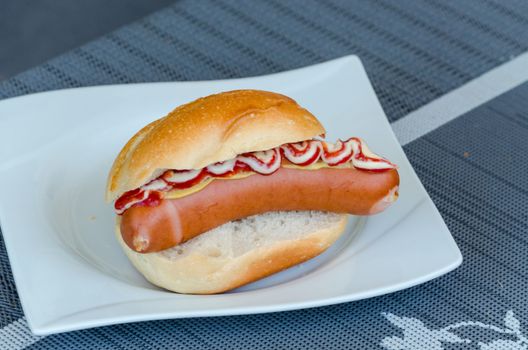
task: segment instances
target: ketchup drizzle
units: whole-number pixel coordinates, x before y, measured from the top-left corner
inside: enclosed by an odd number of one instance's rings
[[[307,166],[326,159],[326,164],[332,167],[351,161],[356,168],[377,172],[397,168],[397,166],[385,159],[366,156],[363,151],[363,140],[353,137],[346,141],[342,141],[339,149],[330,151],[330,147],[326,142],[318,140],[312,140],[291,144],[285,144],[273,150],[273,156],[268,160],[263,160],[257,156],[263,152],[251,152],[240,155],[235,161],[233,167],[220,174],[210,172],[207,167],[201,168],[194,177],[184,182],[169,181],[174,173],[187,174],[197,170],[167,170],[161,176],[149,182],[162,181],[167,185],[161,189],[154,190],[142,187],[126,192],[117,199],[114,206],[116,213],[121,216],[129,208],[135,206],[158,206],[163,196],[163,192],[180,189],[188,189],[210,178],[228,178],[240,174],[249,172],[264,175],[271,175],[274,171],[272,166],[277,166],[277,156],[280,163],[283,159],[297,166]],[[380,167],[365,167],[354,163],[354,160],[366,163],[382,163]],[[309,151],[314,151],[313,156],[306,160],[296,159],[304,156]],[[249,165],[247,159],[253,159],[257,165]],[[336,161],[331,160],[343,156],[345,157]],[[288,158],[285,154],[286,150],[291,154]],[[350,150],[346,151],[348,146]]]

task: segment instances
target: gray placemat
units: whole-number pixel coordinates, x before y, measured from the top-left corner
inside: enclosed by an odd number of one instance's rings
[[[368,300],[321,308],[263,315],[159,321],[112,326],[46,337],[31,345],[37,348],[243,348],[266,347],[299,348],[378,348],[383,344],[389,349],[478,348],[500,338],[511,341],[522,339],[516,323],[526,324],[526,259],[525,236],[527,225],[526,136],[526,101],[528,86],[524,85],[405,146],[405,150],[453,233],[466,259],[460,268],[447,276],[408,290]],[[361,57],[390,120],[394,121],[439,96],[528,49],[528,1],[430,1],[426,2],[377,0],[372,2],[320,1],[182,1],[167,9],[0,84],[0,97],[6,97],[59,88],[102,84],[153,81],[211,79],[263,74],[302,66],[353,53]],[[0,328],[11,325],[22,316],[4,247],[0,243]]]
[[[285,1],[223,1],[202,0],[198,1],[180,1],[171,7],[60,57],[0,85],[0,98],[59,88],[116,83],[177,80],[198,80],[260,75],[304,66],[353,53],[359,55],[363,61],[384,108],[392,122],[435,98],[528,49],[528,2],[523,0],[513,1],[429,1],[425,2],[377,0],[369,1],[327,1],[307,0]]]

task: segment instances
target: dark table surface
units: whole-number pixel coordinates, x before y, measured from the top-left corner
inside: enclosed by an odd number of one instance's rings
[[[16,74],[40,64],[53,57],[80,46],[87,42],[160,9],[175,2],[175,0],[102,0],[79,1],[63,0],[0,0],[0,80],[9,78]]]
[[[431,124],[433,104],[435,113],[451,113],[448,96],[458,94],[459,101],[482,99],[467,112],[451,116],[444,122],[402,144],[407,155],[450,229],[465,258],[462,266],[447,275],[411,289],[367,300],[319,308],[261,315],[157,321],[110,326],[37,338],[29,333],[18,299],[5,250],[0,241],[0,343],[6,348],[244,348],[267,347],[295,348],[480,349],[526,349],[528,266],[528,107],[528,58],[523,54],[528,48],[528,2],[522,1],[336,1],[212,1],[182,1],[26,72],[0,83],[0,97],[5,98],[53,89],[94,85],[156,81],[200,80],[260,75],[308,65],[349,54],[357,54],[362,60],[388,117],[395,127],[412,119],[417,129]],[[479,77],[497,67],[502,67],[490,80]],[[499,97],[481,93],[500,86]]]

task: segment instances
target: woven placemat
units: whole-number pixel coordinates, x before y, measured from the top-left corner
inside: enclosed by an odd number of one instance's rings
[[[413,0],[334,1],[300,0],[293,1],[179,1],[174,6],[146,18],[7,81],[0,85],[0,98],[60,88],[106,84],[156,81],[201,80],[261,75],[300,67],[351,54],[360,55],[389,119],[393,121],[450,90],[527,50],[528,5],[526,1],[436,1],[418,2]]]

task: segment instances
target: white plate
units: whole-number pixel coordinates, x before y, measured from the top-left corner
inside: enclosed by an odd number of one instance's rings
[[[45,334],[126,322],[171,318],[259,313],[327,305],[366,298],[399,290],[430,280],[456,268],[461,263],[462,257],[442,219],[411,167],[395,137],[358,58],[351,56],[297,70],[260,77],[218,81],[157,83],[92,87],[49,92],[0,101],[0,221],[18,291],[28,323],[34,333]],[[326,126],[328,138],[362,136],[371,148],[400,165],[401,195],[397,203],[380,215],[366,219],[352,218],[349,230],[332,248],[320,257],[259,282],[224,295],[196,296],[172,294],[150,285],[133,269],[116,242],[113,234],[114,218],[112,207],[104,203],[103,196],[107,173],[117,152],[138,129],[182,103],[216,92],[242,88],[254,88],[280,92],[292,97],[315,114]]]

